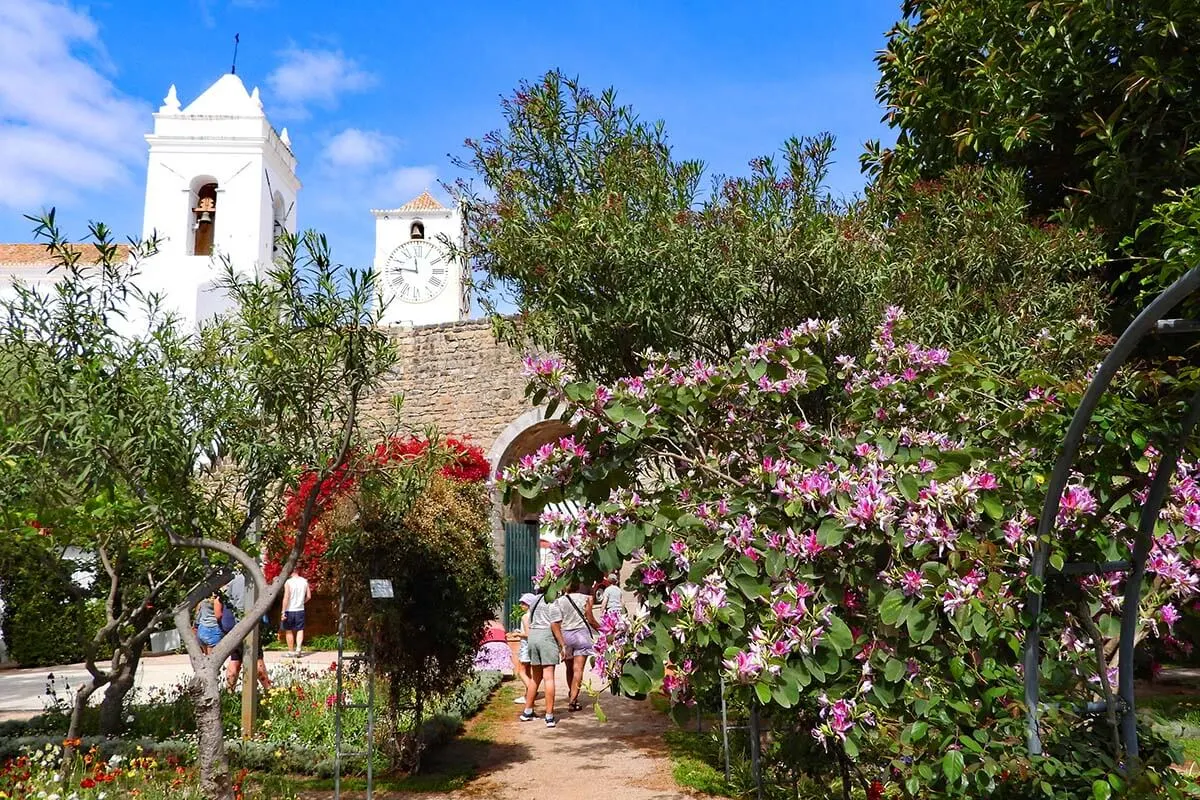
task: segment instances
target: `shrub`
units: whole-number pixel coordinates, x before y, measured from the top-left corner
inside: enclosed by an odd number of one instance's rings
[[[4,581],[7,601],[2,624],[10,658],[25,668],[77,663],[84,659],[84,644],[105,622],[103,601],[95,598],[81,602],[55,586],[53,582],[31,577]]]
[[[541,516],[557,540],[541,577],[551,594],[575,579],[592,580],[632,560],[630,584],[645,611],[602,620],[599,664],[629,694],[657,687],[679,703],[723,677],[737,702],[761,707],[773,729],[772,750],[784,765],[820,781],[878,781],[912,797],[1081,797],[1098,781],[1128,796],[1176,796],[1185,781],[1169,768],[1174,752],[1153,735],[1143,736],[1143,770],[1134,781],[1121,775],[1108,722],[1071,710],[1111,693],[1097,676],[1108,677],[1119,585],[1098,579],[1058,580],[1044,620],[1043,695],[1050,708],[1040,718],[1046,757],[1028,755],[1019,660],[1028,620],[1022,615],[1033,521],[1061,432],[1085,383],[1033,371],[1024,384],[962,355],[905,341],[903,314],[892,308],[863,363],[840,359],[834,405],[843,412],[836,428],[817,429],[800,414],[804,395],[833,381],[814,348],[837,335],[836,324],[811,321],[747,348],[726,364],[655,357],[645,372],[606,386],[574,382],[559,363],[531,361],[534,394],[565,405],[579,431],[515,465],[504,475],[511,489],[532,500],[575,500],[579,510]],[[1085,450],[1062,509],[1049,560],[1115,560],[1127,542],[1154,453],[1141,453],[1148,439],[1160,443],[1173,432],[1162,411],[1174,407],[1171,381],[1128,373],[1097,415],[1102,436]],[[1200,465],[1183,461],[1157,533],[1138,637],[1169,636],[1171,602],[1190,602],[1195,595]]]

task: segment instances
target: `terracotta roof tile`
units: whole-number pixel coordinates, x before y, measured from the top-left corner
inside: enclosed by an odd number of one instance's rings
[[[401,206],[398,210],[403,212],[420,211],[429,211],[446,210],[446,207],[430,194],[428,190],[424,190],[420,195]]]
[[[44,244],[34,243],[21,243],[19,244],[0,244],[0,267],[47,266],[54,264],[54,259],[48,252]],[[96,246],[92,244],[81,243],[70,245],[81,253],[81,260],[85,263],[95,263],[98,259],[98,252]],[[119,258],[123,260],[128,257],[130,249],[128,245],[117,245]]]

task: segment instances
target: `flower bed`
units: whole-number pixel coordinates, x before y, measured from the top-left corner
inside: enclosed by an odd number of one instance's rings
[[[231,737],[226,744],[233,768],[263,772],[306,774],[325,776],[333,775],[335,675],[330,667],[316,672],[290,664],[271,672],[276,685],[262,700],[259,727],[254,739],[245,742]],[[125,737],[113,739],[84,735],[78,748],[101,760],[154,757],[158,766],[189,767],[196,759],[195,727],[190,698],[182,684],[145,694],[130,707],[131,724]],[[480,711],[503,677],[497,672],[476,672],[455,694],[436,703],[419,736],[426,746],[436,746],[458,733],[464,721]],[[68,719],[58,710],[28,720],[0,723],[0,762],[14,763],[33,754],[61,746]],[[366,710],[360,709],[343,710],[343,739],[358,750],[366,731]],[[228,735],[240,730],[240,693],[223,694],[223,717]],[[347,679],[344,690],[347,703],[366,702],[366,680],[358,674]],[[362,758],[344,761],[343,772],[351,773],[366,770]],[[377,690],[377,719],[384,719],[384,696]]]

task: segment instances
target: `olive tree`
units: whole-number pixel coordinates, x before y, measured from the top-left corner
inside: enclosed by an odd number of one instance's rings
[[[51,339],[63,329],[84,345],[68,356],[89,362],[106,349],[139,351],[139,358],[92,366],[77,378],[48,387],[37,400],[47,410],[18,416],[24,441],[60,440],[57,467],[70,476],[97,470],[135,502],[150,538],[178,557],[198,553],[206,564],[201,576],[168,607],[196,673],[192,684],[197,716],[201,788],[206,798],[232,798],[233,791],[220,717],[220,672],[223,662],[275,602],[300,555],[325,481],[345,464],[360,440],[359,403],[395,362],[396,352],[378,323],[373,273],[342,268],[333,262],[323,236],[282,237],[277,262],[256,274],[244,274],[226,262],[216,288],[227,297],[229,310],[191,330],[159,311],[157,299],[140,295],[130,270],[122,268],[111,284],[114,314],[56,317],[49,301],[10,321],[8,328],[32,330],[34,338]],[[235,569],[243,571],[254,588],[254,604],[222,641],[205,654],[191,626],[194,605],[230,580]],[[278,519],[285,496],[312,470],[317,479],[307,483],[292,547],[277,578],[268,582],[258,562],[257,529]],[[68,246],[50,220],[39,230],[82,291],[103,291],[84,264],[70,263]],[[143,328],[135,314],[120,318],[131,304],[150,322]]]
[[[93,693],[105,688],[100,714],[100,731],[109,736],[121,732],[123,705],[152,632],[171,617],[171,607],[197,576],[197,561],[171,552],[147,533],[151,520],[105,459],[97,458],[89,445],[97,439],[116,442],[132,437],[143,418],[128,402],[132,389],[142,383],[164,350],[160,345],[176,335],[174,324],[157,315],[153,299],[140,296],[128,281],[140,260],[153,251],[153,242],[135,243],[127,257],[103,225],[93,225],[95,263],[85,261],[82,250],[63,242],[51,215],[39,226],[61,279],[46,291],[18,283],[0,306],[0,451],[0,525],[5,537],[0,553],[0,571],[11,585],[25,588],[8,596],[10,622],[22,616],[24,603],[38,603],[33,586],[47,587],[51,594],[40,602],[57,602],[68,622],[44,621],[47,639],[70,633],[68,642],[50,642],[41,650],[47,658],[63,658],[62,646],[82,655],[89,677],[75,690],[67,739],[80,737],[83,713]],[[149,319],[148,337],[115,336],[113,327],[125,324],[127,311],[135,309]],[[93,587],[83,588],[72,576],[82,567],[94,569],[97,580]],[[99,618],[88,610],[94,601],[104,605]],[[54,613],[53,609],[41,608],[31,613]]]

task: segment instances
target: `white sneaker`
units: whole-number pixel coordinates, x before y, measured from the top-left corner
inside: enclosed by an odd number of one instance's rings
[[[525,696],[523,695],[514,699],[513,702],[515,704],[525,704]]]

